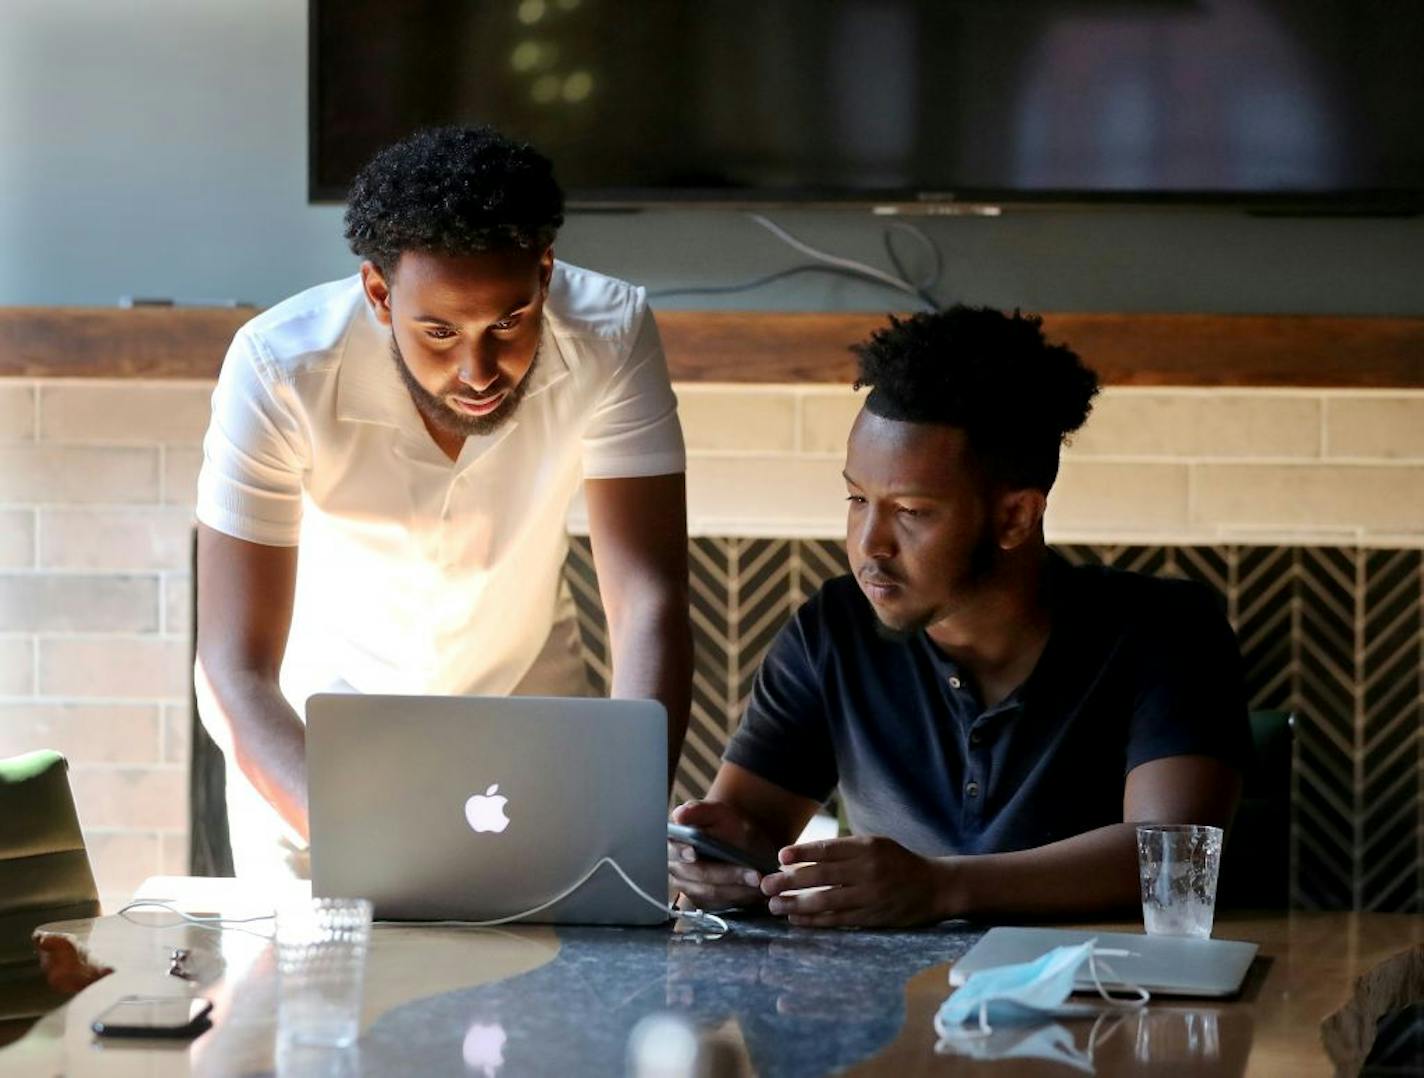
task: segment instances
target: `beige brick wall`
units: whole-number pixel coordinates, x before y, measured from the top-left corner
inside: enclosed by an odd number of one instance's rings
[[[148,874],[185,869],[191,507],[211,386],[193,383],[67,380],[0,380],[0,756],[51,746],[69,755],[80,816],[106,899],[111,905]],[[1424,545],[1424,392],[1379,391],[1109,389],[1065,458],[1062,479],[1051,500],[1049,532],[1056,541],[1363,543],[1373,545]],[[689,518],[694,534],[838,537],[843,529],[844,492],[840,477],[846,437],[860,400],[848,390],[832,387],[690,385],[678,387],[689,452]],[[570,526],[582,530],[582,512],[576,505]]]
[[[1088,423],[1065,453],[1060,481],[1052,495],[1047,523],[1050,539],[1057,542],[1310,543],[1357,542],[1374,545],[1424,545],[1424,391],[1359,390],[1109,388],[1103,392]],[[843,526],[844,494],[839,476],[845,443],[861,399],[847,389],[828,387],[679,386],[689,453],[690,523],[697,534],[840,535]],[[778,454],[771,447],[790,440],[792,451]],[[729,432],[746,430],[746,440],[738,445]],[[583,518],[576,511],[572,526],[582,528]]]
[[[210,384],[0,380],[0,757],[46,747],[67,755],[78,810],[105,904],[112,907],[148,874],[186,870],[191,492],[211,390]]]

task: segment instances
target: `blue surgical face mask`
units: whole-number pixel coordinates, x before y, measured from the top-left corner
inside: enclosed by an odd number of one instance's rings
[[[1111,970],[1100,960],[1102,956],[1122,955],[1126,952],[1096,948],[1094,939],[1081,944],[1056,948],[1029,962],[977,970],[945,1000],[935,1017],[934,1028],[942,1039],[989,1034],[992,1022],[1036,1022],[1051,1017],[1093,1015],[1101,1010],[1094,1005],[1068,1003],[1079,968],[1086,962],[1101,997],[1116,1007],[1139,1008],[1151,997],[1144,988],[1128,986],[1136,998],[1129,1000],[1114,999],[1102,986],[1097,970],[1100,965],[1111,976]],[[965,1022],[978,1018],[978,1030],[965,1029]]]

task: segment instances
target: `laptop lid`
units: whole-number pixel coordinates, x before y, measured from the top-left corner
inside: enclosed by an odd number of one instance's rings
[[[1110,977],[1098,966],[1104,987],[1120,987],[1126,982],[1145,988],[1154,994],[1210,998],[1230,996],[1238,992],[1259,946],[1248,942],[1069,929],[1022,927],[993,927],[952,967],[948,983],[958,987],[976,970],[1032,961],[1053,948],[1096,940],[1099,947],[1126,950],[1128,955],[1106,959],[1116,977]],[[1095,991],[1085,963],[1074,983],[1075,991]]]
[[[491,920],[532,910],[572,886],[605,856],[614,859],[637,885],[654,897],[666,896],[666,712],[658,702],[567,698],[317,694],[307,701],[307,758],[313,895],[369,898],[378,919]],[[605,865],[575,893],[527,919],[551,923],[652,924],[667,919]]]

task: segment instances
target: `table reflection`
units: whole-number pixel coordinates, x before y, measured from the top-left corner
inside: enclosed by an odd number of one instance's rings
[[[462,1047],[462,1057],[467,1071],[485,1078],[495,1078],[504,1064],[504,1047],[508,1038],[502,1025],[495,1023],[476,1021],[466,1029]]]
[[[1192,1011],[1148,1010],[1136,1016],[1135,1059],[1142,1063],[1172,1063],[1217,1062],[1221,1055],[1219,1016],[1215,1010]]]
[[[339,1047],[302,1045],[286,1039],[278,1039],[275,1057],[275,1078],[357,1078],[362,1072],[361,1054],[357,1045]]]
[[[1025,1061],[1034,1060],[1064,1065],[1084,1073],[1094,1073],[1097,1038],[1105,1019],[1117,1024],[1125,1020],[1122,1015],[1114,1015],[1095,1021],[1086,1038],[1086,1044],[1080,1048],[1077,1035],[1067,1027],[1055,1021],[999,1026],[987,1035],[978,1035],[977,1030],[971,1030],[963,1036],[938,1041],[935,1047],[936,1054],[986,1062],[1005,1060]],[[1116,1025],[1108,1026],[1108,1036],[1116,1031]]]
[[[1138,1011],[1104,1009],[1096,1018],[1001,1024],[985,1037],[970,1027],[964,1036],[938,1041],[936,1053],[984,1063],[1012,1060],[1017,1064],[1014,1073],[1053,1073],[1050,1068],[1024,1069],[1029,1064],[1063,1065],[1082,1073],[1127,1074],[1149,1071],[1154,1074],[1181,1072],[1232,1075],[1243,1073],[1250,1051],[1253,1030],[1250,1015],[1245,1010],[1187,1006],[1175,1003],[1150,1005]]]

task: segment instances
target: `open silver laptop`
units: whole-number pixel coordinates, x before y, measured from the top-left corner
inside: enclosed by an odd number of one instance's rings
[[[1051,949],[1096,939],[1098,948],[1127,950],[1127,956],[1105,959],[1116,977],[1100,973],[1104,987],[1117,987],[1130,982],[1157,995],[1222,998],[1238,993],[1258,947],[1255,943],[1070,929],[1019,927],[993,927],[951,968],[949,981],[952,986],[962,985],[970,974],[980,969],[1032,961]],[[1085,962],[1074,984],[1075,991],[1095,991]]]
[[[492,921],[538,907],[576,883],[605,856],[614,859],[637,885],[655,898],[666,895],[666,715],[658,702],[551,698],[422,697],[317,694],[307,703],[307,754],[313,895],[369,898],[379,919]],[[655,924],[667,919],[605,865],[576,892],[527,920],[555,923]]]

